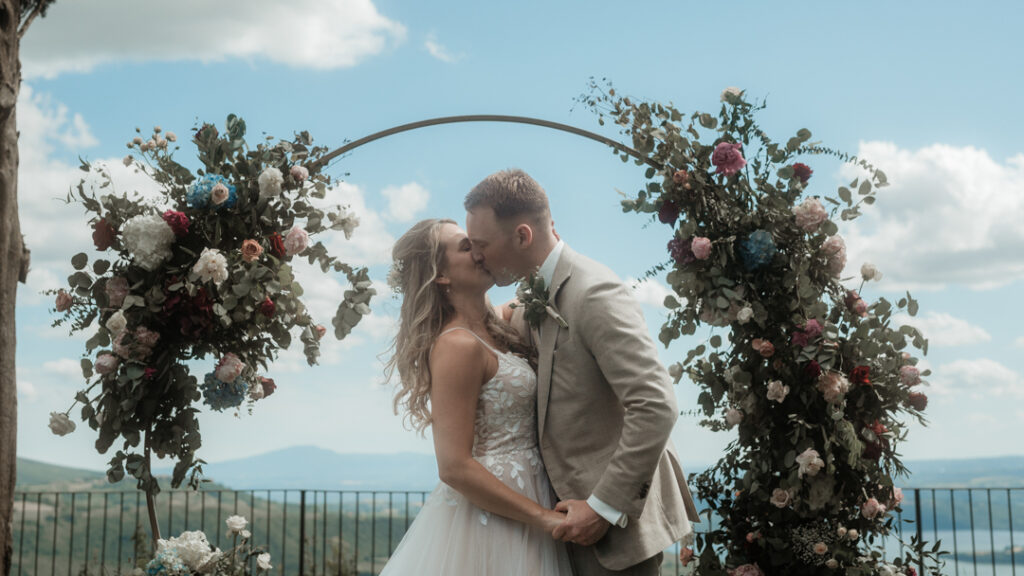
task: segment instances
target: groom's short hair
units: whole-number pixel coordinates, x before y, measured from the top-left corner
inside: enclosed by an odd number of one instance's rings
[[[550,209],[547,195],[543,188],[522,169],[507,169],[490,174],[474,187],[466,196],[464,206],[467,212],[483,206],[492,208],[498,221],[506,223],[514,219],[527,218],[538,224],[544,223],[550,220]]]

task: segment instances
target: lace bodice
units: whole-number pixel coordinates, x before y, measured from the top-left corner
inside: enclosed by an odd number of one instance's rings
[[[536,374],[526,360],[512,354],[495,351],[498,361],[498,368],[494,376],[482,386],[477,406],[473,455],[477,457],[534,449],[537,445],[536,406],[537,380]]]

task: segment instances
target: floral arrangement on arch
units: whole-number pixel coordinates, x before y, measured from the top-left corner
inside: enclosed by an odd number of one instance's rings
[[[340,205],[325,211],[314,202],[325,198],[332,179],[320,171],[326,148],[314,146],[308,132],[297,133],[293,139],[246,145],[244,120],[230,115],[223,135],[212,124],[203,124],[192,137],[202,167],[194,172],[173,159],[174,133],[155,128],[148,140],[138,135],[127,146],[133,151],[123,163],[150,177],[161,188],[158,198],[117,192],[109,171],[102,165],[81,164],[87,175],[68,196],[67,202],[79,202],[90,215],[94,245],[103,258],[91,262],[85,252],[74,255],[67,289],[54,290],[58,317],[52,325],[69,324],[71,332],[92,331],[81,364],[87,387],[75,395],[82,420],[99,433],[95,448],[103,454],[121,439],[107,472],[108,481],[117,482],[128,473],[151,496],[160,490],[150,471],[150,453],[177,459],[171,483],[177,488],[187,476],[195,487],[203,462],[195,457],[202,442],[194,404],[201,401],[218,411],[235,409],[273,394],[276,384],[266,374],[280,350],[289,347],[296,331],[309,364],[315,365],[326,328],[316,322],[302,300],[303,288],[295,278],[292,262],[302,257],[325,272],[345,273],[349,284],[333,320],[335,337],[342,340],[369,310],[368,304],[374,292],[366,268],[355,268],[331,256],[316,236],[331,229],[351,237],[359,219]],[[51,414],[50,429],[62,436],[75,428],[67,412]],[[206,360],[210,369],[201,380],[190,374],[187,361]]]
[[[670,227],[667,261],[650,270],[650,276],[664,272],[674,294],[664,300],[670,314],[659,336],[664,345],[710,324],[709,337],[669,369],[678,384],[685,375],[700,388],[699,401],[703,427],[739,432],[722,459],[707,471],[691,478],[714,520],[711,531],[696,536],[696,548],[683,548],[682,562],[698,561],[697,574],[743,576],[770,574],[868,575],[878,573],[916,575],[916,565],[939,575],[942,551],[915,540],[905,546],[905,556],[886,560],[877,538],[896,534],[896,517],[904,497],[895,480],[906,473],[895,447],[907,435],[906,417],[923,423],[928,397],[920,391],[923,375],[910,348],[927,352],[927,341],[915,327],[892,323],[899,309],[916,316],[918,305],[909,293],[894,304],[883,298],[868,301],[861,293],[866,282],[882,278],[872,264],[863,264],[859,277],[842,277],[848,256],[837,222],[856,218],[864,205],[874,204],[876,189],[888,184],[884,173],[859,159],[809,141],[812,133],[803,128],[784,143],[774,142],[756,123],[756,115],[766,104],[753,105],[739,88],[725,89],[718,115],[697,112],[686,116],[673,106],[622,97],[611,87],[593,83],[580,101],[597,113],[602,126],[607,119],[617,124],[643,158],[648,184],[634,196],[622,200],[623,211],[645,214]],[[838,189],[836,196],[814,192],[812,167],[797,160],[798,156],[827,155],[863,168],[865,175]]]

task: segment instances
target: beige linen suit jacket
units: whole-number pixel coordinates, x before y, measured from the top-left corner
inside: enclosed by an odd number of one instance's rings
[[[608,268],[565,247],[556,266],[549,291],[550,304],[569,326],[565,329],[550,315],[543,320],[539,331],[529,331],[538,349],[538,431],[541,454],[558,499],[586,499],[591,495],[627,515],[627,527],[612,526],[595,547],[597,559],[608,570],[622,570],[658,554],[685,535],[689,521],[698,522],[697,512],[674,448],[669,437],[678,413],[672,381],[659,360],[640,307],[626,285]]]

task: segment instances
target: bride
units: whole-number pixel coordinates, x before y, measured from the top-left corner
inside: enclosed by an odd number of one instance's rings
[[[566,516],[553,510],[554,498],[537,446],[536,405],[537,378],[518,335],[507,322],[508,310],[492,308],[485,294],[495,281],[472,257],[468,236],[450,219],[432,219],[419,222],[397,241],[393,251],[394,266],[389,283],[403,295],[400,326],[386,371],[389,380],[398,375],[395,409],[403,408],[407,419],[420,433],[431,425],[441,483],[434,489],[381,574],[385,576],[428,575],[460,576],[570,576],[571,570],[565,546],[550,535]]]

